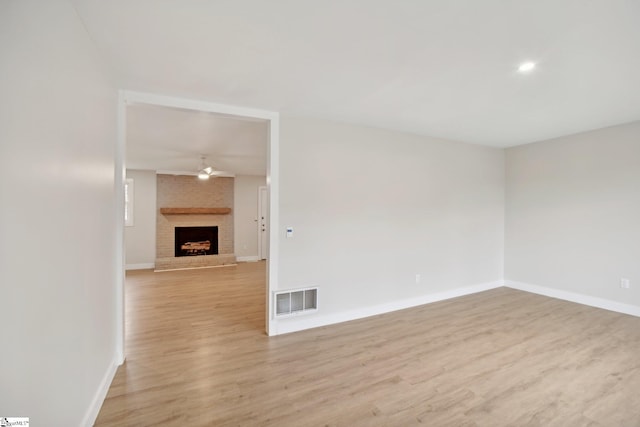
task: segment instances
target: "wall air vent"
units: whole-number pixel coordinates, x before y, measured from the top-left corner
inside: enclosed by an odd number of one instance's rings
[[[301,289],[288,291],[279,291],[275,292],[275,317],[282,317],[301,314],[304,314],[317,311],[317,288],[305,288]]]

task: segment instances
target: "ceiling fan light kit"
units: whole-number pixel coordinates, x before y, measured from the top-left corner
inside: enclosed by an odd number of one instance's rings
[[[208,180],[211,176],[215,177],[214,172],[215,172],[213,168],[211,166],[207,166],[205,162],[206,160],[206,156],[201,156],[201,163],[200,167],[198,171],[198,178],[202,180]]]

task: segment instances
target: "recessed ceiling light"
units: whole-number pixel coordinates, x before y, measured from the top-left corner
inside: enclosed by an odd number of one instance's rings
[[[522,73],[527,73],[531,71],[535,68],[536,64],[534,62],[528,61],[530,62],[525,62],[519,65],[521,66],[518,67],[518,71]]]

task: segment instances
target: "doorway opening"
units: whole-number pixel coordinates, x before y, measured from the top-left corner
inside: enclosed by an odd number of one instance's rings
[[[259,222],[259,230],[264,223],[265,230],[260,241],[260,257],[267,260],[265,315],[265,332],[269,335],[274,334],[270,314],[273,310],[272,290],[277,282],[278,248],[278,192],[279,114],[275,112],[226,105],[197,100],[130,91],[120,91],[118,105],[118,137],[116,155],[116,178],[117,220],[118,230],[117,241],[118,261],[116,267],[116,283],[117,317],[118,323],[116,343],[119,362],[123,364],[125,357],[125,303],[124,296],[125,274],[124,219],[124,188],[127,166],[126,149],[127,145],[127,107],[139,104],[185,110],[204,113],[212,113],[225,117],[265,121],[268,125],[268,139],[266,151],[266,185],[264,192],[264,207],[266,215],[263,222]]]

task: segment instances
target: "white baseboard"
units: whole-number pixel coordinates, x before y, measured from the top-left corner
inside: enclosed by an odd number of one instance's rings
[[[244,256],[242,257],[236,257],[237,262],[255,262],[260,261],[260,257],[258,256]]]
[[[606,299],[546,287],[516,281],[504,280],[504,286],[515,289],[537,294],[559,299],[594,307],[608,310],[624,314],[640,317],[640,307],[638,306],[622,303]]]
[[[133,270],[150,269],[154,269],[156,264],[152,263],[141,263],[139,264],[126,264],[125,267],[126,270]]]
[[[115,356],[102,380],[80,425],[82,426],[89,427],[93,426],[101,408],[117,370],[118,365]]]
[[[277,335],[309,329],[363,318],[395,311],[431,303],[476,293],[504,286],[503,281],[499,281],[489,282],[432,294],[423,295],[418,297],[396,301],[378,305],[351,310],[340,313],[336,313],[324,315],[320,314],[313,314],[308,316],[282,319],[271,319],[270,324],[270,334]],[[322,309],[321,305],[318,312]]]
[[[633,316],[640,317],[640,307],[605,299],[541,286],[506,280],[499,280],[455,289],[438,293],[423,295],[418,297],[337,313],[322,315],[321,313],[291,318],[271,319],[269,335],[279,335],[363,318],[449,299],[476,293],[504,286],[515,289],[612,311]]]

